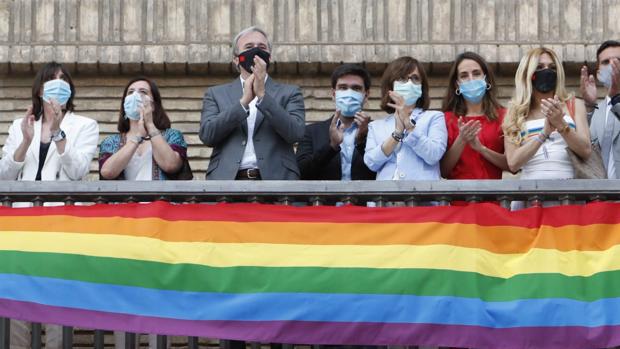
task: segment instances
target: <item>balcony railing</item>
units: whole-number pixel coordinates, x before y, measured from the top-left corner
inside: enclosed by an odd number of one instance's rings
[[[506,208],[512,200],[525,201],[534,204],[543,201],[559,201],[563,204],[594,201],[620,200],[620,180],[464,180],[463,181],[353,181],[349,182],[329,181],[177,181],[159,182],[104,181],[86,182],[48,182],[0,181],[0,201],[5,207],[15,202],[31,202],[36,206],[46,202],[61,202],[68,204],[79,202],[107,203],[124,202],[146,202],[160,200],[182,203],[255,202],[289,204],[330,205],[336,202],[355,203],[373,202],[378,206],[388,205],[392,202],[400,202],[412,207],[422,202],[435,202],[446,205],[455,200],[472,202],[485,201],[497,201]]]
[[[102,203],[147,202],[158,200],[181,203],[256,202],[289,205],[315,205],[354,204],[382,207],[387,206],[448,205],[453,201],[469,202],[496,201],[503,207],[509,208],[511,201],[524,201],[529,206],[537,206],[549,201],[564,205],[596,201],[620,200],[620,180],[488,180],[484,181],[469,180],[465,181],[353,181],[349,182],[327,181],[193,181],[141,182],[118,181],[74,182],[48,182],[0,181],[0,203],[7,208],[18,202],[29,202],[36,207],[51,202],[58,202],[70,205],[77,203]],[[9,348],[10,320],[0,318],[0,348]],[[32,324],[32,348],[41,348],[41,324]],[[63,348],[73,347],[73,328],[63,327]],[[104,331],[95,330],[93,342],[95,348],[104,348]],[[187,341],[188,348],[199,348],[199,339],[191,336]],[[166,348],[166,336],[158,336],[157,348]],[[132,348],[135,342],[135,334],[127,334],[127,347]],[[259,343],[253,343],[253,347],[259,348]],[[226,347],[226,341],[222,341],[221,346]]]

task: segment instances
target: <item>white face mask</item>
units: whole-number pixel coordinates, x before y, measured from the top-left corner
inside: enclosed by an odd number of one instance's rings
[[[53,99],[57,101],[61,105],[65,105],[71,97],[72,92],[69,84],[65,81],[61,79],[56,79],[45,82],[43,94],[42,99],[49,103]]]
[[[394,81],[393,87],[393,91],[397,93],[405,99],[405,104],[410,106],[415,104],[422,94],[422,88],[421,84],[414,84],[410,79],[405,83],[398,81]]]
[[[136,120],[136,121],[140,119],[140,108],[143,104],[142,96],[138,91],[134,91],[133,93],[125,97],[124,105],[125,117],[131,120]]]
[[[610,88],[612,83],[612,69],[611,64],[599,69],[597,76],[597,78],[606,88]]]

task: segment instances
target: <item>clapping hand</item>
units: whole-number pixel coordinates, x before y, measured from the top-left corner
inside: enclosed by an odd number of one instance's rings
[[[34,127],[35,117],[33,113],[33,108],[31,105],[27,110],[23,119],[22,118],[21,126],[22,136],[25,141],[29,144],[32,140],[34,136]]]

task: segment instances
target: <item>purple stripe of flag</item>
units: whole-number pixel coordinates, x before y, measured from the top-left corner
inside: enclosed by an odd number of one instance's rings
[[[602,347],[612,347],[620,345],[620,326],[586,327],[539,327],[495,329],[475,326],[420,324],[282,321],[194,321],[165,318],[145,317],[49,306],[33,303],[0,299],[0,316],[21,320],[109,330],[121,330],[131,332],[191,336],[264,342],[310,344],[367,345],[409,345],[490,348],[525,348],[570,349]]]

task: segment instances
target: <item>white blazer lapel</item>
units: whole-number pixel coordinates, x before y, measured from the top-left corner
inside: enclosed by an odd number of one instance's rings
[[[36,161],[37,165],[39,161],[39,156],[41,139],[42,117],[37,121],[35,121],[34,126],[34,134],[32,142],[29,148],[32,155]]]

